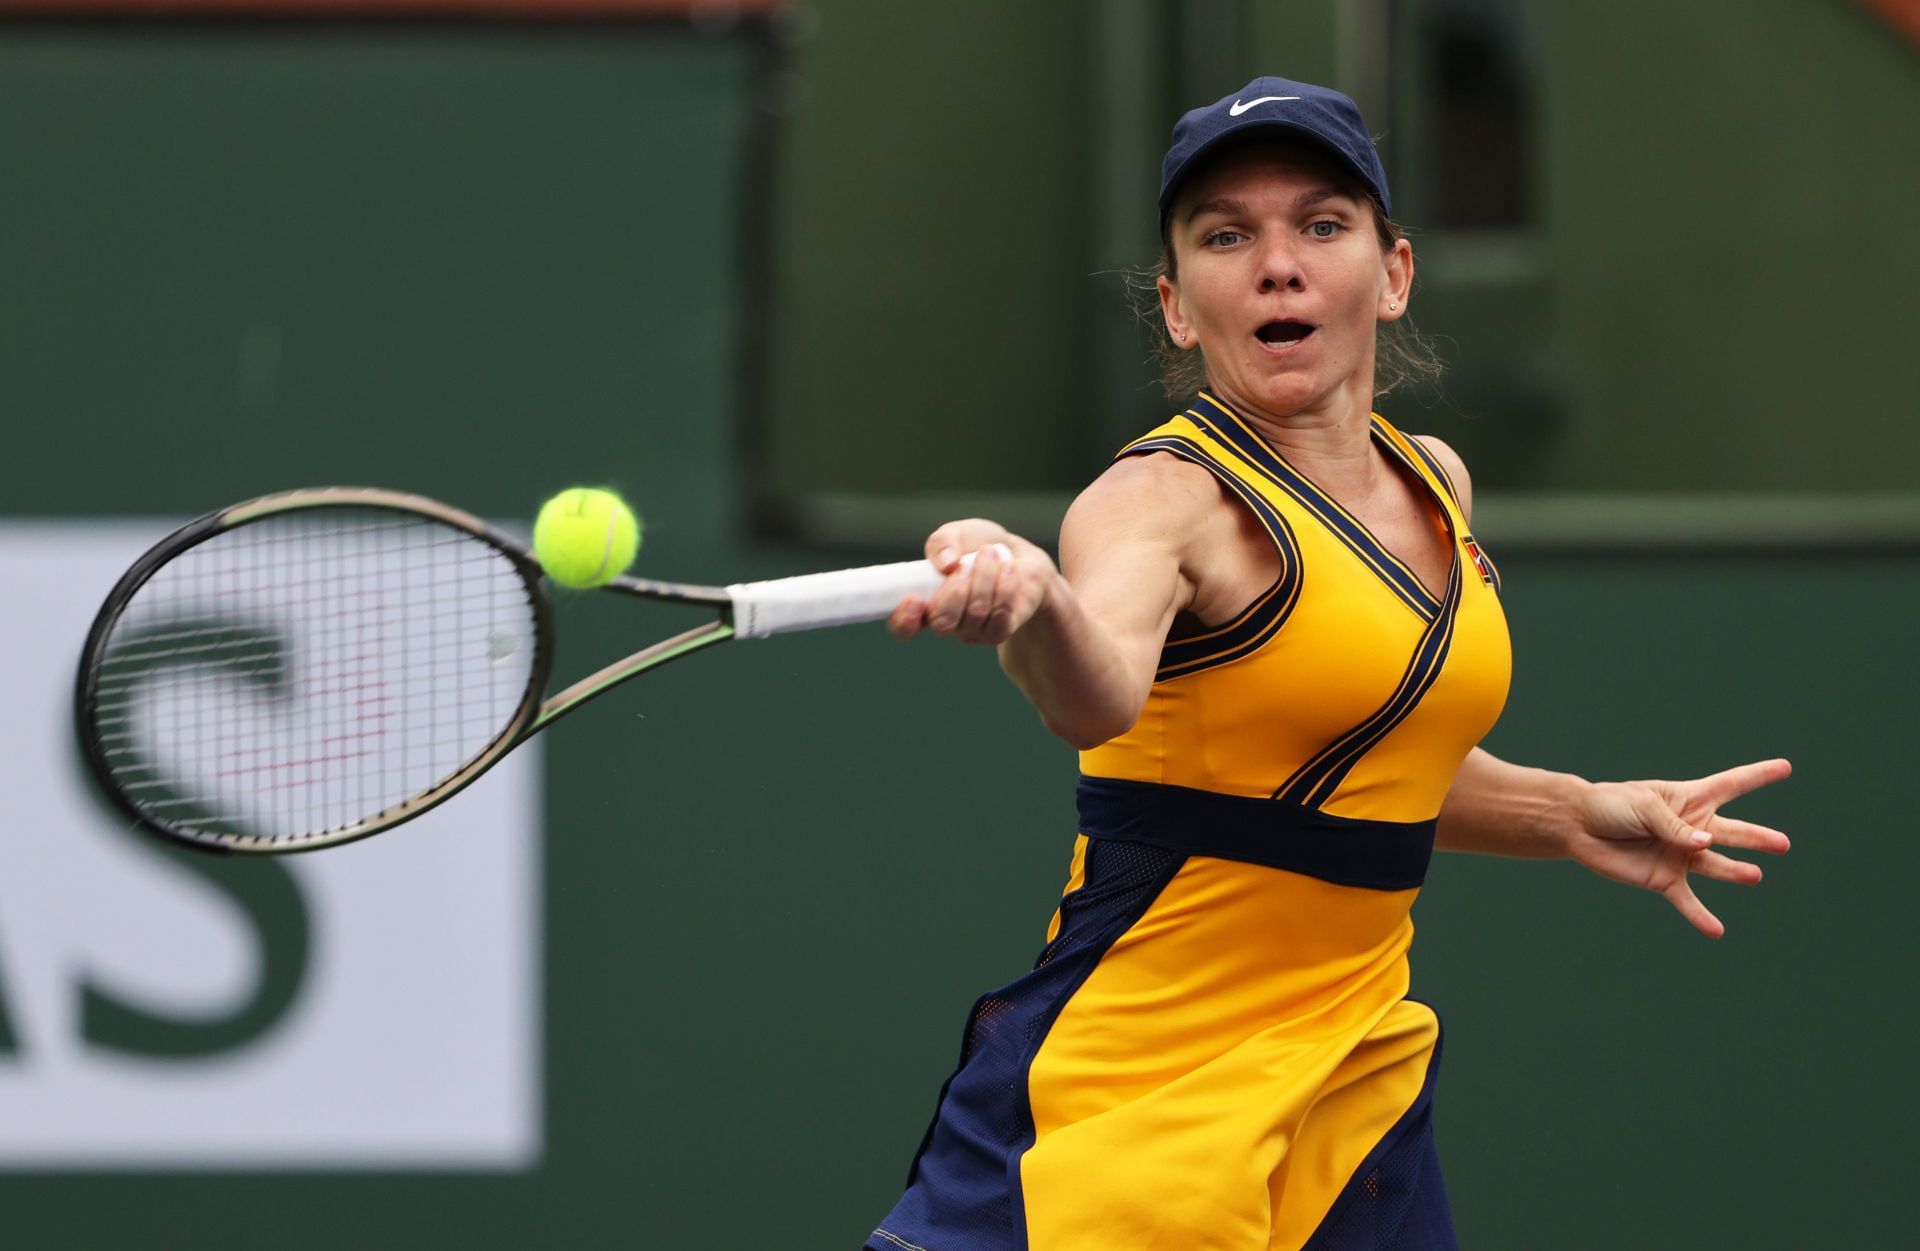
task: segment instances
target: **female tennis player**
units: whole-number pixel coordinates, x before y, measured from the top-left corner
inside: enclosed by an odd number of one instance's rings
[[[1391,222],[1387,180],[1359,112],[1345,95],[1308,84],[1264,77],[1179,121],[1162,169],[1160,309],[1169,346],[1203,361],[1205,384],[1189,408],[1128,446],[1072,506],[1061,532],[1059,569],[1041,548],[987,520],[953,521],[928,537],[927,554],[949,577],[930,598],[904,600],[888,624],[901,640],[925,630],[999,648],[1002,665],[1054,732],[1081,750],[1080,825],[1067,888],[1034,969],[974,1005],[959,1067],[944,1089],[901,1200],[866,1244],[873,1251],[1055,1251],[1451,1248],[1456,1242],[1429,1124],[1441,1029],[1433,1009],[1408,998],[1409,912],[1434,848],[1574,859],[1604,876],[1660,892],[1705,935],[1724,929],[1689,887],[1689,874],[1752,884],[1761,871],[1715,848],[1786,851],[1780,832],[1718,815],[1725,802],[1790,773],[1784,759],[1751,764],[1690,782],[1601,783],[1502,762],[1477,747],[1507,696],[1510,655],[1496,572],[1471,536],[1471,478],[1440,439],[1405,435],[1374,413],[1378,330],[1406,315],[1414,270],[1411,246]]]

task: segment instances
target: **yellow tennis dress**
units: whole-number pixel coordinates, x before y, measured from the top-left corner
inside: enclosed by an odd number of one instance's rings
[[[1426,496],[1455,553],[1445,586],[1431,589],[1219,400],[1203,392],[1192,406],[1120,453],[1167,452],[1206,467],[1259,521],[1281,557],[1280,577],[1234,622],[1172,633],[1143,713],[1131,731],[1081,755],[1080,826],[1067,887],[1034,970],[974,1004],[959,1067],[945,1087],[901,1200],[866,1245],[874,1251],[1379,1250],[1454,1246],[1428,1111],[1441,1031],[1433,1009],[1409,998],[1410,909],[1430,859],[1437,814],[1459,764],[1496,720],[1508,690],[1511,652],[1494,568],[1471,538],[1445,472],[1418,443],[1375,416],[1371,437]]]

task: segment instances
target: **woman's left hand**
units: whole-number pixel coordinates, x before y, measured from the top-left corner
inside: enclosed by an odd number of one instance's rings
[[[1698,900],[1688,880],[1691,873],[1748,886],[1761,880],[1760,866],[1728,857],[1712,848],[1725,847],[1779,854],[1789,850],[1789,838],[1777,830],[1719,815],[1719,807],[1742,795],[1790,776],[1791,763],[1778,759],[1743,765],[1692,781],[1644,781],[1592,784],[1582,799],[1567,849],[1571,858],[1602,876],[1659,893],[1702,933],[1714,939],[1723,936],[1726,926]]]

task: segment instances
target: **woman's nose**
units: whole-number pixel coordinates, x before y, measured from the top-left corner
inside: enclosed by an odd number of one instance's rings
[[[1284,289],[1297,290],[1302,286],[1302,277],[1297,254],[1286,240],[1265,243],[1260,254],[1259,274],[1261,291],[1265,292]]]

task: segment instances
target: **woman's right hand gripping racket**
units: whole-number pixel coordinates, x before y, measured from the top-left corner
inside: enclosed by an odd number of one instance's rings
[[[943,578],[925,559],[717,588],[619,577],[601,590],[714,609],[716,619],[647,647],[547,697],[555,631],[540,567],[528,548],[471,515],[418,496],[374,489],[335,487],[293,491],[238,504],[191,522],[145,553],[113,587],[86,640],[76,691],[76,726],[90,768],[117,805],[144,829],[202,850],[265,853],[304,851],[359,839],[417,816],[456,794],[528,737],[595,696],[658,665],[724,641],[884,618],[909,594],[930,595]]]

